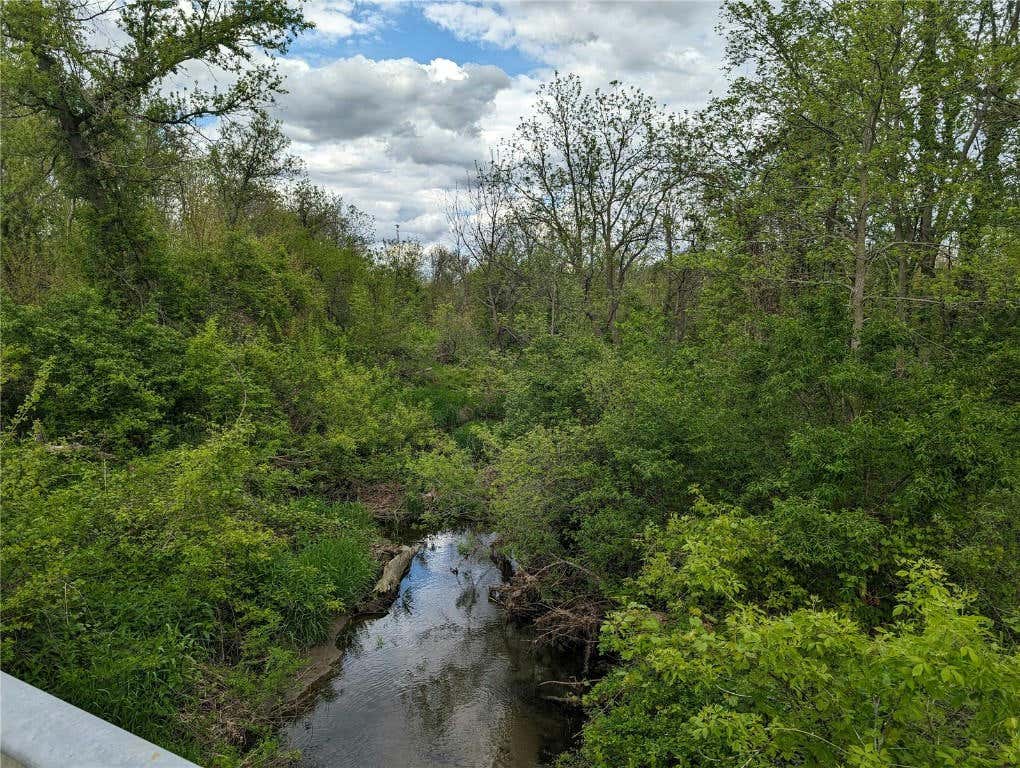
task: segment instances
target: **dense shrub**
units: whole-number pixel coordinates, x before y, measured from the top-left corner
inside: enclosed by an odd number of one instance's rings
[[[479,473],[467,453],[453,444],[446,444],[428,452],[423,452],[408,465],[409,484],[412,495],[410,499],[413,509],[426,523],[436,527],[467,524],[478,525],[485,521],[485,508],[486,496]]]
[[[869,766],[922,765],[999,766],[1017,762],[1020,727],[1015,714],[1020,703],[1020,656],[1000,647],[987,619],[967,612],[967,597],[945,582],[943,570],[924,560],[902,573],[906,587],[898,598],[895,623],[875,634],[837,612],[806,608],[774,615],[743,601],[752,596],[740,573],[754,560],[754,535],[727,512],[703,506],[701,524],[675,522],[653,547],[630,603],[611,616],[603,631],[604,649],[618,655],[622,662],[588,695],[594,716],[585,729],[582,755],[587,764],[598,766],[658,766],[711,763],[734,766],[770,766],[781,764]]]
[[[374,575],[367,517],[256,497],[245,486],[264,460],[251,445],[243,425],[213,436],[195,448],[185,448],[134,461],[129,468],[104,469],[100,462],[74,458],[72,477],[56,487],[42,487],[54,457],[41,445],[4,449],[4,666],[13,673],[156,741],[175,743],[185,735],[176,709],[191,695],[203,665],[244,663],[254,676],[281,650],[321,638],[331,615],[360,596]],[[269,686],[258,693],[264,697],[277,693]]]
[[[44,437],[89,443],[121,454],[152,445],[166,445],[175,439],[172,415],[180,395],[184,340],[178,331],[157,321],[153,314],[130,316],[104,302],[99,292],[83,289],[67,294],[57,294],[39,307],[3,301],[3,404],[10,428],[23,435],[35,429]]]

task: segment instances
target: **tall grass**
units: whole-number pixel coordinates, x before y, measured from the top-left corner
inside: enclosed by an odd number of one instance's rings
[[[345,607],[351,607],[366,591],[374,578],[376,565],[365,543],[355,538],[343,538],[329,537],[315,540],[306,545],[297,558],[301,564],[313,567],[326,576],[333,587],[335,596],[343,602]]]

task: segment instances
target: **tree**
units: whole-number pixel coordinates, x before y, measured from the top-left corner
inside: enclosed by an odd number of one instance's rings
[[[636,89],[614,84],[610,90],[586,94],[577,75],[558,76],[540,89],[533,114],[522,121],[502,160],[493,168],[493,181],[509,186],[522,225],[544,232],[554,243],[582,288],[585,313],[591,323],[608,338],[616,338],[615,325],[624,286],[635,264],[647,255],[660,234],[661,219],[667,198],[680,181],[669,147],[670,122],[652,99]]]
[[[916,2],[893,3],[789,2],[776,6],[763,0],[732,0],[723,9],[730,30],[727,49],[731,67],[754,68],[751,74],[736,78],[728,97],[713,104],[704,119],[717,124],[710,140],[726,159],[753,170],[741,178],[733,215],[751,261],[779,286],[842,285],[848,293],[850,349],[860,349],[870,304],[894,301],[902,323],[908,322],[908,305],[938,303],[933,296],[917,296],[917,275],[933,279],[937,267],[949,267],[975,217],[983,222],[976,170],[998,166],[1003,145],[989,131],[1007,141],[1016,137],[1016,121],[989,122],[989,111],[1008,112],[1016,94],[1016,76],[1019,57],[1002,53],[1004,41],[1017,39],[1016,3]]]
[[[299,159],[286,153],[290,143],[281,130],[279,122],[271,120],[264,112],[258,112],[249,123],[230,122],[226,124],[219,140],[210,148],[209,161],[215,193],[222,214],[230,226],[236,226],[242,216],[250,215],[257,204],[273,197],[279,182],[295,175],[301,168]]]
[[[484,305],[493,341],[502,349],[514,335],[509,323],[524,287],[524,277],[520,266],[522,233],[513,214],[509,187],[500,183],[490,167],[478,167],[465,189],[456,191],[449,202],[447,216],[458,247],[465,252],[479,281]]]
[[[192,0],[183,4],[166,0],[111,1],[98,6],[85,0],[30,0],[5,5],[1,27],[6,43],[3,72],[5,111],[46,116],[60,165],[74,195],[87,201],[94,213],[104,263],[97,266],[102,277],[129,294],[144,295],[146,238],[140,201],[163,165],[159,152],[164,135],[196,127],[201,121],[249,110],[266,102],[281,86],[271,57],[263,61],[264,54],[285,51],[293,36],[307,27],[300,11],[285,0]],[[231,85],[174,90],[175,82],[199,62],[227,75]],[[100,29],[121,42],[108,48],[97,44]]]
[[[703,212],[694,203],[697,199],[694,195],[674,194],[665,204],[662,219],[662,234],[664,253],[662,265],[666,278],[665,294],[663,300],[663,313],[670,330],[670,337],[677,342],[683,341],[690,331],[690,312],[695,303],[698,290],[703,279],[703,270],[699,269],[696,261],[698,252],[707,245],[707,226]]]
[[[55,177],[52,158],[46,157],[46,123],[37,117],[15,120],[0,116],[4,150],[0,154],[0,241],[3,247],[2,272],[2,288],[14,299],[22,301],[39,300],[44,293],[55,284],[65,284],[77,276],[76,272],[54,247],[54,239],[66,239],[71,235],[74,216],[74,201],[66,195]]]
[[[315,235],[340,248],[361,252],[366,252],[374,238],[372,218],[352,204],[346,203],[341,196],[312,184],[309,179],[303,177],[288,190],[287,199],[289,207],[296,215],[302,226]]]

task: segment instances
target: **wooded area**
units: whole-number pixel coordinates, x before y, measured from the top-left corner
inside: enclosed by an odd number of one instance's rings
[[[495,531],[522,567],[504,594],[510,612],[534,624],[541,639],[582,653],[591,681],[578,749],[560,760],[570,766],[1003,766],[1020,765],[1020,495],[1017,490],[1020,347],[1020,4],[1015,0],[907,0],[892,2],[727,0],[723,9],[731,87],[696,114],[671,114],[625,83],[597,91],[569,73],[542,85],[533,112],[449,202],[451,247],[378,241],[359,208],[310,182],[266,106],[284,84],[272,62],[308,24],[286,0],[96,3],[25,0],[3,5],[2,99],[3,584],[1,661],[5,671],[205,765],[285,765],[276,706],[307,645],[324,639],[329,620],[371,587],[379,494],[436,528],[468,525]],[[233,84],[210,92],[166,88],[185,64],[198,60],[234,74]],[[116,22],[126,42],[116,50],[95,48],[93,29]]]

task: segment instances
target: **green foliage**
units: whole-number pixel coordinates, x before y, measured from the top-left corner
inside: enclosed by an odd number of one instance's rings
[[[56,171],[70,194],[87,201],[89,229],[96,247],[87,265],[91,276],[129,303],[145,302],[154,276],[152,209],[149,198],[164,170],[174,162],[172,141],[202,120],[260,108],[281,87],[271,55],[285,51],[294,35],[308,28],[301,11],[282,0],[250,0],[220,3],[196,14],[168,3],[112,5],[96,11],[67,0],[29,0],[11,6],[0,21],[6,43],[2,72],[5,109],[38,118],[48,129],[43,140],[55,156],[47,176]],[[205,64],[236,75],[229,87],[167,91],[157,86],[185,67]],[[98,51],[87,42],[98,25],[117,28],[118,43]],[[258,46],[270,60],[252,66],[252,48]]]
[[[498,359],[480,357],[460,364],[432,365],[414,372],[409,393],[414,402],[429,411],[436,425],[445,430],[455,430],[477,420],[494,420],[502,417],[506,388],[505,376]]]
[[[762,596],[761,580],[780,577],[781,570],[770,567],[770,553],[775,547],[773,534],[762,520],[750,517],[738,508],[710,504],[698,493],[690,516],[671,516],[664,529],[651,526],[643,536],[650,546],[641,571],[635,582],[639,594],[673,607],[691,604],[714,611],[724,611],[751,592]]]
[[[303,547],[298,556],[299,562],[328,576],[332,590],[332,594],[346,606],[352,606],[365,592],[372,582],[376,572],[376,565],[367,548],[363,538],[317,538]]]
[[[566,422],[591,420],[592,407],[586,396],[588,367],[605,353],[605,349],[598,341],[585,337],[560,337],[545,335],[539,337],[523,352],[520,360],[511,371],[507,385],[506,408],[508,427],[516,432],[534,425],[551,426]]]
[[[18,423],[10,426],[22,434],[37,420],[44,435],[80,440],[119,452],[154,444],[165,444],[174,437],[167,419],[180,394],[182,335],[148,314],[130,317],[104,304],[96,291],[84,290],[56,296],[39,307],[3,302],[4,411],[17,414]]]
[[[411,448],[427,446],[432,438],[431,421],[426,413],[407,402],[396,381],[378,369],[352,363],[339,357],[320,361],[315,374],[317,386],[311,394],[311,405],[314,410],[308,430],[307,444],[325,471],[339,476],[363,481],[395,479],[411,457]]]
[[[274,761],[279,754],[271,713],[308,643],[322,640],[331,615],[355,603],[373,578],[371,514],[355,500],[377,485],[407,490],[407,506],[432,525],[483,524],[496,530],[530,576],[523,594],[548,637],[592,644],[601,620],[604,679],[594,687],[577,765],[1005,766],[1019,763],[1017,634],[1020,630],[1018,478],[1017,169],[1017,22],[1010,3],[729,0],[723,9],[732,87],[691,120],[665,115],[647,95],[620,85],[590,94],[572,74],[547,84],[500,161],[480,170],[469,210],[454,214],[458,251],[401,241],[376,249],[364,213],[300,176],[280,127],[259,112],[199,150],[181,132],[196,121],[256,106],[282,86],[270,65],[246,69],[249,42],[279,53],[306,24],[284,0],[225,1],[198,15],[170,3],[116,3],[95,12],[57,0],[7,3],[2,20],[2,297],[3,619],[0,658],[6,670],[196,760],[225,767]],[[229,89],[168,93],[156,83],[195,60],[239,74]],[[124,45],[100,52],[87,45],[99,16],[118,26]]]
[[[879,766],[910,765],[1004,766],[1017,761],[1020,725],[1015,715],[1020,702],[1020,657],[998,645],[987,619],[966,612],[967,597],[945,583],[944,571],[925,560],[900,573],[906,584],[893,613],[900,619],[874,635],[837,612],[806,608],[774,615],[750,604],[744,573],[759,559],[755,544],[762,539],[753,522],[701,502],[699,520],[674,520],[652,550],[634,587],[633,600],[610,617],[603,628],[603,647],[622,660],[587,696],[593,715],[585,729],[582,757],[593,766],[728,765],[732,766],[815,765]],[[639,599],[666,606],[665,612],[650,611]]]
[[[309,272],[283,244],[269,239],[261,240],[230,230],[216,242],[204,247],[178,246],[178,252],[170,254],[163,281],[163,295],[158,299],[166,312],[174,317],[200,323],[213,316],[229,317],[235,325],[267,329],[275,338],[324,311],[324,291]]]
[[[416,457],[408,465],[412,506],[426,524],[436,528],[468,524],[478,524],[484,520],[486,496],[479,474],[467,453],[453,444],[446,444]]]
[[[237,235],[210,243],[182,242],[167,251],[154,309],[141,312],[114,305],[98,290],[53,291],[37,306],[4,300],[3,564],[4,576],[2,655],[4,667],[30,682],[195,760],[229,766],[275,751],[272,712],[300,663],[300,647],[324,639],[329,620],[368,590],[377,568],[370,552],[375,527],[364,507],[327,501],[316,493],[342,498],[362,485],[403,477],[412,458],[436,442],[431,420],[389,370],[348,360],[341,351],[347,344],[322,309],[326,288],[282,242]],[[327,244],[319,246],[320,268],[328,258],[351,258]]]
[[[273,356],[264,338],[238,344],[222,329],[216,319],[209,319],[204,326],[188,339],[184,357],[185,365],[182,381],[188,417],[202,426],[221,426],[230,424],[246,416],[266,415],[275,405],[273,393],[264,377],[260,377],[258,368],[268,366]]]
[[[647,510],[638,498],[618,486],[600,464],[601,451],[590,430],[576,425],[551,430],[539,427],[508,443],[497,464],[492,503],[493,520],[517,558],[525,565],[536,566],[555,558],[578,557],[593,571],[610,580],[626,574],[635,561],[634,539],[643,526]]]
[[[44,447],[31,444],[5,448],[4,614],[3,653],[5,669],[158,742],[184,745],[203,735],[186,732],[177,710],[193,694],[206,664],[241,664],[253,675],[268,674],[257,695],[267,700],[287,686],[285,677],[270,686],[269,670],[282,647],[321,639],[332,614],[361,595],[374,575],[366,517],[320,506],[300,505],[254,496],[247,486],[266,460],[252,444],[244,424],[196,445],[133,461],[130,468],[110,470],[92,460],[74,459],[58,486],[38,487],[49,480],[53,458]]]

